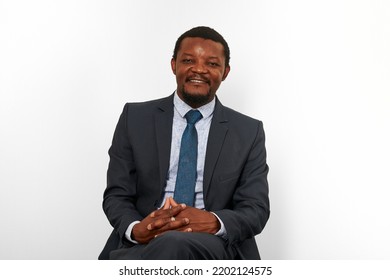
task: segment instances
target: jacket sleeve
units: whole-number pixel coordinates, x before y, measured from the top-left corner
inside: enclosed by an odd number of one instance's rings
[[[126,230],[132,221],[142,220],[142,217],[135,207],[136,195],[137,174],[134,161],[132,148],[129,139],[129,135],[128,122],[127,124],[129,106],[126,104],[120,117],[114,133],[112,144],[109,150],[109,154],[110,160],[107,173],[107,187],[104,193],[103,204],[103,209],[112,226],[116,229],[120,236],[123,238]]]
[[[262,123],[258,121],[257,132],[242,169],[240,177],[236,183],[235,190],[232,196],[232,203],[231,208],[214,211],[223,222],[227,232],[229,245],[239,244],[245,240],[259,234],[263,229],[269,217],[270,213],[267,176],[268,172],[268,166],[266,162],[265,137]]]

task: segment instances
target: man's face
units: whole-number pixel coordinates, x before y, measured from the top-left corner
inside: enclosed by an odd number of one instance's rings
[[[193,38],[189,37],[184,39],[181,43],[180,48],[177,54],[177,58],[171,60],[172,71],[176,76],[178,96],[190,106],[196,108],[208,103],[213,99],[221,83],[227,76],[231,67],[225,67],[225,58],[223,45],[214,41],[197,37]]]

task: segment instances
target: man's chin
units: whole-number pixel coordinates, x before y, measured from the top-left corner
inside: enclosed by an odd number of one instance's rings
[[[185,102],[189,105],[194,108],[197,108],[204,105],[208,103],[213,99],[213,94],[212,96],[211,92],[203,93],[198,93],[182,91],[182,95],[184,102]]]

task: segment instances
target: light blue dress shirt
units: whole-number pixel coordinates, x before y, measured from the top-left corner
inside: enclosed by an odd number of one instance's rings
[[[172,131],[171,149],[169,170],[167,176],[167,181],[163,200],[161,206],[163,205],[167,197],[173,197],[176,182],[182,135],[187,125],[187,122],[185,116],[187,112],[193,109],[178,97],[177,93],[174,94],[174,111]],[[195,198],[194,207],[200,209],[204,209],[203,192],[203,184],[204,166],[206,153],[207,141],[214,109],[215,105],[215,97],[211,102],[196,109],[202,114],[202,118],[194,125],[197,131],[198,139],[197,175],[197,178],[195,188]]]

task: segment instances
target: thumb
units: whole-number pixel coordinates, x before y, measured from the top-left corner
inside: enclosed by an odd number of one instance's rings
[[[165,209],[163,210],[168,209],[171,207],[170,198],[172,197],[168,197],[166,200],[162,209]]]
[[[171,197],[169,197],[171,206],[174,207],[179,206],[179,204]],[[182,207],[185,207],[184,203],[183,205],[182,203]]]

